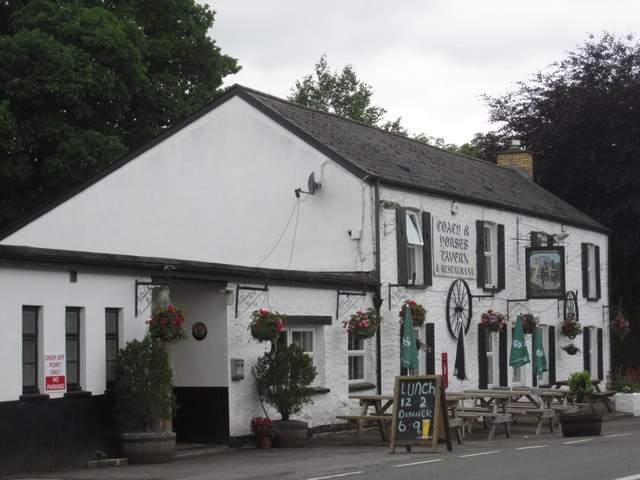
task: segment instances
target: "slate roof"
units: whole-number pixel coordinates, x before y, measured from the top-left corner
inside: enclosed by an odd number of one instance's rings
[[[529,179],[524,178],[515,171],[486,161],[451,152],[345,118],[304,107],[270,95],[238,85],[235,85],[221,97],[223,101],[233,95],[240,96],[362,178],[368,176],[382,183],[422,191],[449,198],[463,200],[551,219],[592,229],[607,231],[604,226],[543,188]]]

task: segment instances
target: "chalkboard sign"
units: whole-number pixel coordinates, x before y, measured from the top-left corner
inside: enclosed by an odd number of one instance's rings
[[[451,444],[446,411],[446,400],[440,374],[429,376],[397,376],[395,382],[390,452],[394,454],[396,445],[432,445],[432,452],[436,453],[438,440],[443,433],[449,448]],[[439,434],[440,428],[444,431]]]

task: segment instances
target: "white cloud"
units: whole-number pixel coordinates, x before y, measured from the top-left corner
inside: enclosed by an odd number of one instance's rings
[[[373,104],[387,108],[389,120],[402,116],[404,126],[411,132],[443,137],[447,142],[461,144],[471,139],[475,133],[489,131],[488,116],[481,94],[495,95],[507,92],[516,82],[528,79],[534,73],[563,58],[587,40],[590,32],[598,37],[605,31],[621,36],[630,32],[632,24],[640,15],[640,3],[632,0],[399,0],[394,2],[382,0],[208,0],[207,4],[217,12],[211,35],[223,52],[238,59],[243,68],[241,72],[224,80],[226,85],[238,83],[281,97],[288,96],[296,81],[312,72],[321,55],[326,52],[330,68],[337,71],[351,63],[358,77],[374,89]]]

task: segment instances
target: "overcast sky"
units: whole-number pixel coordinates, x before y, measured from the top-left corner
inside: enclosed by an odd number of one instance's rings
[[[476,132],[485,132],[498,127],[488,123],[488,114],[481,94],[498,95],[513,89],[514,84],[566,57],[567,52],[576,50],[593,34],[598,40],[605,31],[620,37],[640,31],[640,1],[635,0],[241,0],[207,0],[208,5],[217,12],[211,36],[224,53],[238,59],[243,68],[238,74],[225,78],[225,86],[237,83],[283,98],[288,97],[296,81],[311,73],[323,53],[332,71],[341,71],[345,65],[351,64],[359,79],[369,84],[374,91],[373,104],[387,109],[386,120],[402,117],[402,125],[412,133],[444,138],[447,143],[461,144],[471,140]]]

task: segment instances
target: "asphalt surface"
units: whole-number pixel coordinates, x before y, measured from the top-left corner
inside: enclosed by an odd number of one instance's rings
[[[161,465],[137,465],[103,466],[61,470],[52,472],[17,475],[8,478],[36,480],[77,480],[182,479],[219,478],[223,479],[248,478],[267,478],[290,478],[274,476],[275,468],[282,468],[283,462],[291,466],[292,471],[306,469],[315,462],[319,467],[332,463],[340,464],[348,457],[363,465],[372,465],[381,458],[389,458],[389,445],[382,441],[377,428],[369,428],[362,434],[358,446],[354,442],[354,430],[316,434],[308,438],[306,448],[258,450],[252,444],[239,448],[231,448],[225,445],[209,445],[177,444],[175,462]],[[507,447],[511,448],[526,447],[543,441],[552,445],[566,440],[558,427],[551,433],[547,422],[543,427],[541,435],[536,438],[535,425],[528,423],[511,423],[511,436],[507,437],[504,427],[499,427],[492,442],[487,441],[487,433],[478,422],[471,433],[466,434],[463,444],[458,444],[452,431],[452,447],[455,454],[466,453],[470,454]],[[605,415],[601,435],[617,435],[640,434],[640,417],[633,417],[628,414]],[[403,460],[423,460],[431,458],[430,447],[413,447],[411,454],[403,447],[397,447],[394,455]],[[437,453],[447,455],[446,444],[440,442]],[[114,459],[109,459],[111,463],[119,463]]]

